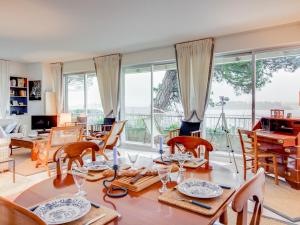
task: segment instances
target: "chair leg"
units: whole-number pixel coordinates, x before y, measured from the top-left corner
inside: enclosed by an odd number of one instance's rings
[[[247,177],[247,163],[244,159],[243,165],[244,163],[243,173],[244,171],[244,181],[246,181]]]
[[[274,170],[275,180],[275,184],[278,185],[279,185],[278,172],[277,161],[276,156],[273,156],[273,164]]]
[[[229,224],[228,223],[228,218],[227,209],[226,207],[223,213],[222,213],[219,219],[220,223],[221,223],[225,225]]]

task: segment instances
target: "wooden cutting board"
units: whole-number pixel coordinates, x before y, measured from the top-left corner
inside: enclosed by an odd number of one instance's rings
[[[145,176],[137,181],[136,183],[132,184],[130,184],[130,182],[133,177],[122,177],[114,181],[113,181],[112,185],[120,187],[124,187],[132,191],[137,192],[138,192],[160,181],[160,179],[158,175],[154,175],[156,176]]]

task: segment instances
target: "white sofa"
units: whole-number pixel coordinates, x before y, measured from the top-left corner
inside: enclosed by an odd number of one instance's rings
[[[10,150],[9,146],[10,144],[10,138],[0,138],[0,161],[1,161],[5,160],[9,158]],[[1,163],[0,166],[0,171],[4,171],[8,170],[8,163]]]
[[[17,123],[17,125],[13,130],[12,132],[6,134],[11,138],[16,137],[23,137],[25,136],[27,132],[26,130],[26,126],[19,121],[20,120],[14,119],[0,119],[0,127],[2,127],[4,131],[5,129],[8,125],[13,123]]]

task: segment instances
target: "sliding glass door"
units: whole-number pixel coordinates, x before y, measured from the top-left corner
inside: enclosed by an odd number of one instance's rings
[[[284,50],[264,52],[256,54],[256,75],[257,79],[256,86],[256,117],[269,116],[270,114],[270,109],[285,109],[285,114],[290,113],[292,117],[300,117],[299,95],[300,87],[300,70],[298,69],[300,65],[300,49],[288,49]]]
[[[126,141],[133,143],[141,143],[149,145],[151,144],[151,127],[152,125],[151,118],[152,113],[151,108],[151,66],[145,66],[143,67],[136,67],[126,68],[124,71],[124,83],[125,87],[124,100],[125,119],[127,120],[125,131]]]
[[[222,117],[221,119],[222,107],[224,110],[228,130],[232,136],[231,140],[234,149],[239,149],[239,140],[237,134],[237,128],[247,129],[251,129],[252,125],[252,83],[253,79],[252,64],[252,55],[248,53],[249,54],[240,54],[228,56],[219,56],[215,58],[214,72],[209,103],[205,116],[205,125],[206,139],[213,141],[216,150],[223,150],[227,146],[225,134],[222,125]],[[223,104],[221,100],[222,97],[227,100]]]
[[[179,126],[182,115],[182,108],[180,102],[176,67],[176,63],[166,63],[164,64],[155,64],[140,66],[128,67],[123,70],[124,100],[123,98],[124,118],[128,121],[125,128],[125,141],[132,144],[145,144],[152,148],[158,145],[158,138],[161,134],[167,136],[168,130]]]

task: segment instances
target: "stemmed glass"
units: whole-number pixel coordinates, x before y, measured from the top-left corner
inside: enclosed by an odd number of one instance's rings
[[[83,184],[85,183],[86,177],[88,173],[88,169],[84,167],[78,167],[77,165],[73,164],[72,167],[72,173],[74,181],[78,189],[78,192],[74,195],[78,196],[82,196],[86,195],[86,193],[82,188]]]
[[[169,176],[171,171],[171,167],[165,166],[160,166],[157,168],[158,174],[163,185],[159,190],[160,193],[164,193],[168,191],[168,189],[166,185],[169,180]]]
[[[131,167],[132,169],[136,169],[135,168],[134,166],[137,160],[139,155],[137,154],[128,154],[128,158],[132,166]]]
[[[181,173],[185,171],[184,167],[183,169],[184,164],[187,159],[187,154],[183,152],[179,152],[181,153],[178,153],[178,161],[179,165],[180,169],[179,167],[179,172],[181,172]]]

